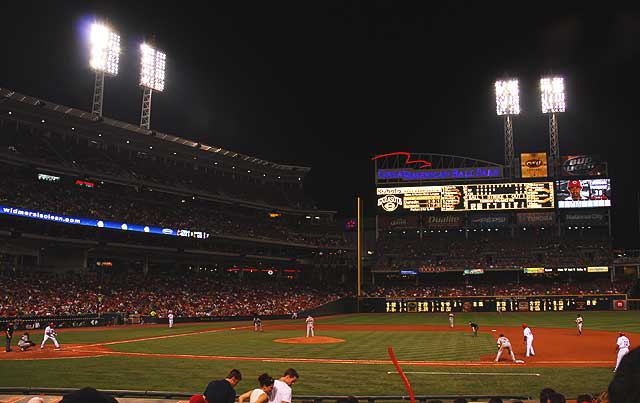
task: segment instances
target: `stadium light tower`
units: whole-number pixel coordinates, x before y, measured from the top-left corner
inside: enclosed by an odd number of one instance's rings
[[[513,133],[512,120],[511,116],[520,114],[519,91],[518,79],[509,79],[507,80],[497,80],[495,83],[496,105],[496,111],[498,116],[504,116],[505,156],[505,166],[508,171],[509,176],[513,176],[514,154]]]
[[[146,43],[142,43],[140,48],[141,52],[141,62],[140,85],[144,90],[143,94],[141,118],[140,123],[140,127],[149,130],[151,118],[151,101],[153,90],[161,92],[164,90],[165,80],[166,53],[160,51]]]
[[[95,80],[92,113],[102,117],[103,105],[104,83],[105,74],[111,76],[116,76],[118,72],[120,49],[120,36],[104,24],[98,23],[92,23],[90,30],[90,66],[95,72]]]
[[[541,101],[542,107],[542,113],[549,114],[550,158],[555,174],[555,170],[560,159],[558,126],[557,119],[557,113],[565,112],[565,90],[564,79],[561,77],[545,77],[540,80]]]

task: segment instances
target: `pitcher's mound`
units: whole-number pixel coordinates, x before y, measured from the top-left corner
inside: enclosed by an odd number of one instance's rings
[[[301,344],[319,344],[338,343],[345,342],[345,340],[337,338],[321,336],[315,336],[311,337],[301,337],[282,339],[276,339],[272,341],[277,342],[284,343]]]

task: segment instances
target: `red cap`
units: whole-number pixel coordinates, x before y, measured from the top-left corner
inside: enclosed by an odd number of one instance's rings
[[[199,394],[195,394],[197,395],[192,395],[189,401],[191,403],[207,403],[207,399],[206,401],[203,396]]]
[[[524,322],[522,325],[522,328],[526,328],[527,326],[526,322],[525,324]]]
[[[623,332],[619,332],[619,336],[623,336],[626,334]]]
[[[581,182],[578,180],[570,180],[568,183],[568,188],[581,188]]]

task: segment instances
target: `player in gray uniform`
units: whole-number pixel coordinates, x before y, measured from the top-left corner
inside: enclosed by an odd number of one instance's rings
[[[29,339],[29,335],[27,331],[21,337],[19,341],[18,342],[18,347],[19,347],[21,351],[26,351],[31,347],[35,346],[35,343]]]

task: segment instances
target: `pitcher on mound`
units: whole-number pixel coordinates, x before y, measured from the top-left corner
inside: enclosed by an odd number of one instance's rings
[[[313,337],[314,335],[314,318],[309,315],[306,319],[306,337]]]

